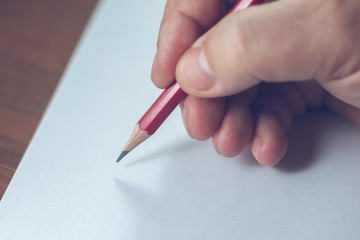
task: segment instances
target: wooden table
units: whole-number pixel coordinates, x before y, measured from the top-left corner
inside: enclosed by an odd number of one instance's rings
[[[98,0],[37,0],[25,1],[3,0],[0,4],[0,199],[1,199],[22,157],[50,99],[57,84],[60,79],[69,59]]]

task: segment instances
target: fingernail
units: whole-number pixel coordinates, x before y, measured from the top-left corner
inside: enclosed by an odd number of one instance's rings
[[[189,116],[189,112],[190,112],[188,108],[185,106],[184,102],[181,102],[179,105],[181,109],[181,114],[184,125],[187,131],[189,136],[193,138],[192,134],[189,127],[189,120],[188,122]]]
[[[261,139],[258,137],[256,137],[256,138],[253,142],[252,146],[251,146],[253,154],[255,158],[258,162],[259,164],[263,164],[260,160],[259,156],[262,150],[263,146]]]
[[[264,147],[264,144],[263,143],[259,141],[256,151],[256,152],[255,156],[259,164],[264,165],[264,163],[262,161],[261,155],[263,151]]]
[[[151,73],[151,74],[152,79],[155,73],[155,69],[157,68],[158,62],[158,54],[156,53],[153,61]]]
[[[183,122],[185,123],[187,121],[185,121],[187,114],[187,109],[184,105],[184,102],[180,102],[179,106],[181,110],[181,114]]]
[[[178,70],[177,75],[177,81],[181,84],[185,85],[189,88],[192,88],[196,90],[207,90],[214,86],[215,82],[215,78],[212,76],[212,72],[210,68],[206,57],[204,51],[201,47],[197,47],[188,51],[180,61]]]
[[[199,64],[203,71],[211,77],[213,81],[212,75],[211,68],[210,70],[209,64],[205,55],[205,53],[203,49],[202,47],[199,55]]]

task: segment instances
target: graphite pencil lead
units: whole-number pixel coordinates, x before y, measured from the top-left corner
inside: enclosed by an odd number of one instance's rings
[[[122,151],[116,162],[118,162],[130,152],[128,151]]]

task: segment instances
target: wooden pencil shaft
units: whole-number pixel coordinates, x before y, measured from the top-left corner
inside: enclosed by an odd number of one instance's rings
[[[266,1],[264,0],[239,0],[229,12],[230,13],[234,12],[235,11],[245,9],[252,5],[264,3]]]
[[[138,123],[141,130],[145,130],[151,136],[160,126],[171,113],[180,102],[186,97],[186,93],[181,89],[179,85],[175,82],[163,92],[139,121]]]

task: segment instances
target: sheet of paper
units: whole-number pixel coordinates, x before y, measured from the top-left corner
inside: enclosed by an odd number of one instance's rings
[[[232,160],[218,156],[212,148],[210,141],[200,142],[189,139],[183,127],[178,109],[153,137],[124,158],[119,164],[114,163],[137,121],[161,91],[156,89],[150,81],[150,71],[155,49],[158,30],[165,0],[144,0],[134,1],[104,0],[99,6],[70,63],[59,87],[0,205],[0,240],[14,240],[33,239],[40,240],[77,239],[137,240],[200,239],[242,239],[253,240],[257,239],[358,240],[360,235],[360,157],[360,130],[353,125],[328,113],[311,114],[298,121],[291,130],[289,152],[281,165],[275,168],[260,167],[247,151]]]

